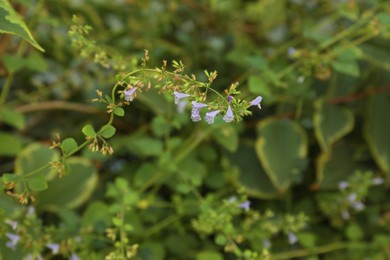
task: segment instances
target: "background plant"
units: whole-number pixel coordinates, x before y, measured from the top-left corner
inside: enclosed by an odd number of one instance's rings
[[[0,136],[1,172],[0,253],[4,259],[52,258],[56,255],[76,259],[126,259],[132,257],[140,259],[287,259],[295,257],[340,258],[388,257],[389,209],[387,184],[390,166],[388,134],[390,129],[387,112],[389,108],[389,5],[384,1],[171,1],[164,3],[157,1],[26,1],[2,2],[1,35],[1,129]],[[191,121],[190,105],[182,112],[174,102],[174,90],[192,94],[188,101],[206,102],[209,106],[200,111],[203,119],[207,110],[221,109],[213,124]],[[236,119],[248,113],[249,102],[259,95],[264,96],[263,110],[249,108],[254,113],[240,122],[225,123],[223,117],[228,105],[232,104]],[[138,91],[127,100],[125,91],[137,86]],[[190,90],[192,83],[202,90],[197,93]]]

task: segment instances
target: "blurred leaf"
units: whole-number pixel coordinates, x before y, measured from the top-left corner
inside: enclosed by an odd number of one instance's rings
[[[109,208],[108,205],[100,201],[95,201],[91,203],[90,203],[84,213],[83,216],[81,224],[84,227],[92,227],[99,224],[104,224],[105,226],[109,226],[111,222],[111,216],[109,212]]]
[[[163,151],[163,145],[161,141],[159,140],[144,136],[141,137],[133,138],[126,139],[124,144],[127,149],[128,150],[135,154],[139,156],[156,156],[160,155]]]
[[[352,130],[354,126],[354,117],[351,111],[345,109],[341,109],[335,105],[331,105],[323,101],[317,101],[315,105],[316,110],[314,114],[314,129],[317,140],[319,143],[322,150],[325,151],[335,142],[341,138]]]
[[[104,125],[100,131],[99,132],[101,136],[105,138],[109,138],[113,136],[115,134],[116,130],[116,128],[111,125]]]
[[[71,208],[75,208],[81,205],[88,200],[92,193],[94,191],[98,181],[98,177],[95,166],[87,159],[78,157],[72,157],[68,159],[69,167],[69,172],[64,177],[55,179],[50,182],[48,189],[38,194],[37,201],[38,206],[45,207],[49,207],[53,209],[57,209],[62,207]]]
[[[0,3],[0,33],[6,33],[18,35],[26,40],[32,45],[39,50],[43,52],[44,50],[36,41],[33,37],[31,33],[26,25],[23,21],[20,16],[12,7],[8,0],[2,0]]]
[[[238,149],[239,138],[237,130],[232,126],[230,125],[224,124],[224,125],[218,128],[212,132],[212,135],[215,140],[223,147],[230,152],[234,152]]]
[[[362,239],[364,235],[364,233],[361,227],[356,224],[352,223],[353,224],[348,225],[345,232],[346,232],[346,235],[349,240],[356,241]]]
[[[258,76],[250,76],[248,81],[248,85],[249,91],[253,93],[254,94],[260,94],[265,98],[267,98],[271,96],[271,92],[265,81],[260,77]]]
[[[39,173],[38,173],[30,177],[26,178],[28,187],[33,191],[42,191],[47,189],[48,187],[45,176]]]
[[[24,128],[25,126],[25,118],[23,114],[18,112],[15,110],[9,108],[3,107],[1,107],[0,110],[0,122],[3,122],[7,124],[15,127],[20,130]]]
[[[159,242],[153,242],[149,240],[141,244],[137,255],[141,259],[160,260],[166,259],[165,258],[165,249],[161,243]]]
[[[78,146],[77,142],[72,138],[67,138],[63,140],[61,144],[61,148],[64,154],[68,154],[75,150]]]
[[[196,254],[196,260],[222,260],[224,259],[222,255],[219,252],[215,251],[202,251]]]
[[[38,143],[33,143],[24,148],[18,155],[15,161],[15,173],[20,175],[24,175],[45,165],[51,162],[58,160],[58,155],[57,151],[56,151]],[[46,175],[53,171],[50,167],[46,169],[39,172],[42,174]]]
[[[389,95],[383,94],[381,95],[376,95],[372,96],[368,103],[366,118],[365,117],[364,134],[366,139],[369,145],[370,150],[375,160],[382,171],[387,174],[390,174],[390,140],[389,136],[390,130],[390,121],[388,115],[385,111],[390,111],[390,99]]]
[[[136,187],[140,187],[142,186],[153,178],[153,176],[157,174],[158,173],[157,169],[154,164],[148,163],[143,163],[137,170],[134,176],[134,186]]]
[[[337,60],[332,62],[332,65],[335,70],[341,73],[343,73],[351,76],[358,77],[360,76],[360,71],[359,66],[357,61],[337,61]]]
[[[3,61],[6,68],[9,73],[15,73],[25,67],[27,62],[25,61],[27,60],[22,57],[18,56],[14,54],[9,54],[5,53],[3,56]],[[1,14],[1,10],[0,8],[0,12]]]
[[[307,151],[307,139],[305,131],[296,122],[286,119],[279,120],[274,118],[270,118],[260,122],[258,126],[258,132],[260,137],[257,140],[255,146],[257,154],[265,171],[276,189],[280,192],[284,192],[295,178],[301,173],[303,164],[299,163],[306,159]]]
[[[7,156],[12,156],[17,155],[20,151],[22,147],[20,140],[20,138],[12,134],[7,133],[3,132],[0,132],[0,155]]]
[[[40,53],[34,52],[33,51],[26,59],[26,67],[33,71],[42,72],[47,71],[48,67],[47,61],[44,58]]]
[[[5,173],[0,177],[2,177],[2,181],[7,184],[12,182],[16,182],[21,179],[21,176],[14,174],[9,173]]]
[[[315,245],[316,240],[316,236],[314,234],[307,232],[300,232],[302,233],[298,233],[297,235],[299,242],[303,247],[308,248],[313,248]]]
[[[279,195],[278,191],[274,187],[270,181],[270,180],[260,164],[255,151],[254,147],[244,145],[240,145],[237,151],[233,154],[228,154],[228,158],[232,165],[239,167],[239,174],[235,181],[237,187],[244,187],[247,194],[253,197],[264,199],[268,199],[278,197]]]
[[[171,128],[171,126],[169,122],[162,116],[156,116],[152,121],[152,130],[154,134],[158,137],[163,137],[164,135],[168,134]]]
[[[320,154],[316,161],[316,174],[317,182],[321,188],[336,188],[340,181],[348,179],[349,176],[352,175],[356,166],[355,166],[352,155],[354,150],[354,147],[347,143],[341,140],[342,141],[337,142],[329,149],[327,151]]]
[[[92,125],[88,124],[89,125],[85,125],[82,129],[82,132],[88,137],[92,138],[96,138],[96,133]]]

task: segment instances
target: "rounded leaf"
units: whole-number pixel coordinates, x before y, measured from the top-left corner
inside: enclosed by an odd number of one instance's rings
[[[300,178],[300,174],[304,167],[307,153],[307,139],[306,134],[299,124],[289,119],[282,119],[282,120],[271,118],[270,119],[264,120],[258,125],[258,131],[260,135],[255,144],[257,154],[265,171],[276,189],[280,192],[284,192],[288,188],[292,181]]]
[[[82,132],[88,137],[92,138],[96,138],[96,133],[92,125],[88,124],[89,125],[85,125],[82,129]]]
[[[116,130],[116,128],[111,125],[107,125],[103,126],[101,130],[99,132],[100,135],[105,138],[109,138],[113,136],[115,134]]]

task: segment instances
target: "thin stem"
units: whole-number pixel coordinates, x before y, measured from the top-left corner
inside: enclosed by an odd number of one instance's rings
[[[43,102],[28,104],[24,105],[17,108],[17,111],[23,113],[27,113],[36,111],[49,110],[57,109],[60,110],[68,110],[81,112],[91,114],[97,113],[98,111],[97,109],[93,107],[80,104],[74,102],[58,101],[45,101],[47,102]]]

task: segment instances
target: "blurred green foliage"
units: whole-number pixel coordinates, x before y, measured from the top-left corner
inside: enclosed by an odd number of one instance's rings
[[[173,0],[169,1],[147,0],[14,1],[0,0],[0,7],[0,157],[0,259],[63,259],[68,259],[146,259],[377,259],[390,259],[390,204],[388,200],[390,171],[390,119],[390,4],[381,0],[223,0]],[[240,95],[249,100],[258,95],[264,96],[263,110],[253,109],[253,114],[240,122],[227,124],[217,117],[213,125],[191,122],[189,110],[179,113],[171,95],[157,93],[157,79],[150,79],[151,90],[140,94],[125,108],[90,101],[103,93],[101,97],[109,101],[112,88],[121,78],[114,77],[139,69],[144,62],[151,68],[160,67],[164,60],[183,60],[187,74],[205,82],[210,78],[204,71],[219,71],[213,85],[221,94],[234,82],[239,82]],[[106,154],[95,152],[96,144],[87,141],[98,139]],[[106,109],[113,109],[114,121],[107,116]],[[59,244],[59,252],[49,248],[49,244]],[[10,233],[19,236],[19,240],[11,240]],[[145,49],[149,50],[149,61],[145,60]]]

